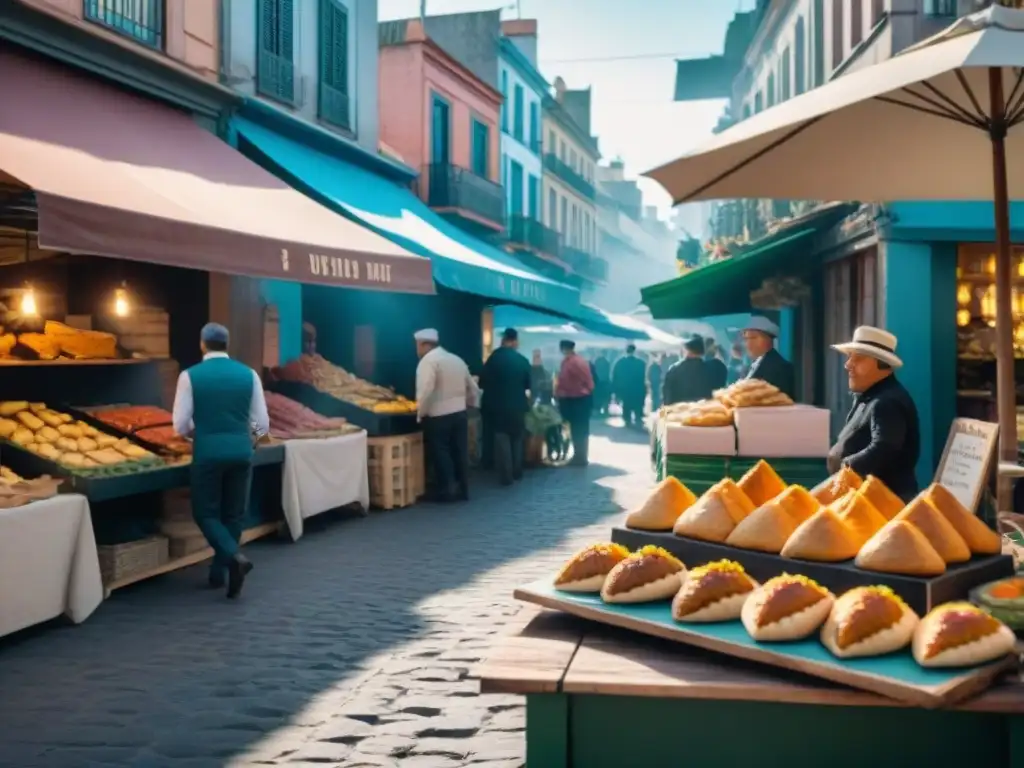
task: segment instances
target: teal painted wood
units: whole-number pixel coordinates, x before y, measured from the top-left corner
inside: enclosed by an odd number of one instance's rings
[[[261,296],[266,303],[277,307],[279,320],[279,364],[283,364],[300,356],[302,339],[302,284],[293,281],[261,280],[260,285]]]
[[[922,241],[977,242],[994,242],[994,217],[992,203],[975,201],[907,201],[888,203],[886,208],[891,218],[888,235],[893,239]],[[1024,243],[1024,201],[1014,201],[1010,205],[1011,225],[1011,241]]]
[[[336,0],[320,0],[318,104],[318,113],[320,120],[344,130],[351,130],[351,116],[349,96],[348,39],[348,10]]]
[[[295,100],[294,35],[294,10],[292,0],[260,0],[257,15],[257,68],[256,89],[259,94],[287,104],[293,104]]]
[[[932,352],[931,365],[933,441],[932,445],[933,459],[937,463],[943,450],[951,423],[956,416],[957,360],[956,290],[957,286],[957,243],[935,243],[932,248],[931,317]]]
[[[526,696],[526,764],[527,768],[570,768],[569,746],[570,730],[570,697],[563,694],[531,694]]]
[[[950,684],[969,674],[971,670],[957,669],[933,669],[923,668],[915,662],[908,648],[900,652],[883,656],[851,659],[838,659],[830,653],[815,635],[805,640],[783,643],[758,643],[751,638],[739,620],[718,623],[681,625],[672,619],[670,601],[636,604],[607,604],[597,595],[559,592],[547,578],[522,587],[524,591],[561,601],[565,606],[580,605],[610,616],[626,616],[635,620],[675,629],[684,629],[693,635],[700,636],[742,648],[769,651],[784,659],[794,659],[815,664],[820,669],[828,668],[883,678],[902,685],[920,688],[933,688]]]
[[[799,705],[755,702],[572,695],[569,703],[570,725],[569,749],[573,768],[679,768],[716,768],[747,766],[798,768],[908,768],[921,765],[930,768],[1021,768],[1020,719],[999,715],[937,710]],[[533,738],[528,715],[527,744]]]

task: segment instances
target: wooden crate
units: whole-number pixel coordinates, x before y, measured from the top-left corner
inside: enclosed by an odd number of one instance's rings
[[[136,307],[128,318],[108,317],[102,318],[105,329],[117,334],[119,343],[124,349],[153,358],[164,359],[170,357],[169,342],[169,314],[161,309],[149,307]]]
[[[425,493],[424,453],[422,433],[418,432],[413,434],[383,437],[372,437],[368,439],[368,469],[371,506],[387,510],[410,506]]]
[[[169,556],[168,538],[161,536],[155,536],[150,538],[114,545],[101,545],[97,547],[98,556],[103,583],[107,585],[156,568],[168,562]]]

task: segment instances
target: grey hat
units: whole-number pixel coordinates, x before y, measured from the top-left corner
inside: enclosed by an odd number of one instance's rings
[[[228,345],[230,336],[228,329],[224,326],[220,324],[211,322],[203,326],[200,335],[200,340],[204,343],[216,343]]]

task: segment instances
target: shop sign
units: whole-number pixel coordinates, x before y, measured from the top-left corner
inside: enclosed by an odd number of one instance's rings
[[[315,253],[307,253],[310,277],[321,278],[326,282],[381,284],[386,285],[392,283],[391,264]],[[290,272],[291,268],[290,255],[288,249],[281,249],[282,272]]]
[[[526,299],[536,301],[543,301],[545,292],[543,288],[538,284],[531,281],[524,281],[517,278],[506,277],[498,275],[497,279],[498,291],[504,295],[520,299]]]
[[[975,513],[989,476],[991,464],[997,447],[998,424],[970,419],[958,418],[952,424],[943,453],[936,471],[935,481],[945,487],[968,509]]]

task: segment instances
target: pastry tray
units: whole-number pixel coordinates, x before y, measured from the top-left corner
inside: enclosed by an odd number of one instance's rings
[[[683,625],[672,620],[670,601],[625,605],[608,605],[597,594],[559,593],[548,578],[516,589],[513,595],[516,599],[602,623],[813,676],[833,682],[876,693],[904,703],[929,708],[949,705],[981,692],[1002,672],[1017,663],[1011,655],[986,665],[960,669],[924,669],[916,663],[908,649],[883,656],[842,660],[835,657],[821,644],[816,634],[805,640],[783,643],[759,643],[751,639],[739,620],[717,623]]]
[[[786,572],[805,574],[838,595],[856,586],[883,585],[890,587],[906,601],[919,615],[923,615],[937,605],[957,599],[966,599],[972,588],[1014,574],[1013,558],[1008,555],[1000,555],[976,557],[966,563],[952,566],[941,576],[926,578],[880,573],[855,567],[852,560],[839,563],[826,563],[792,559],[776,555],[681,537],[671,533],[640,531],[616,527],[612,529],[611,540],[633,551],[647,545],[660,546],[681,559],[688,568],[725,558],[737,562],[755,579],[761,582]]]

